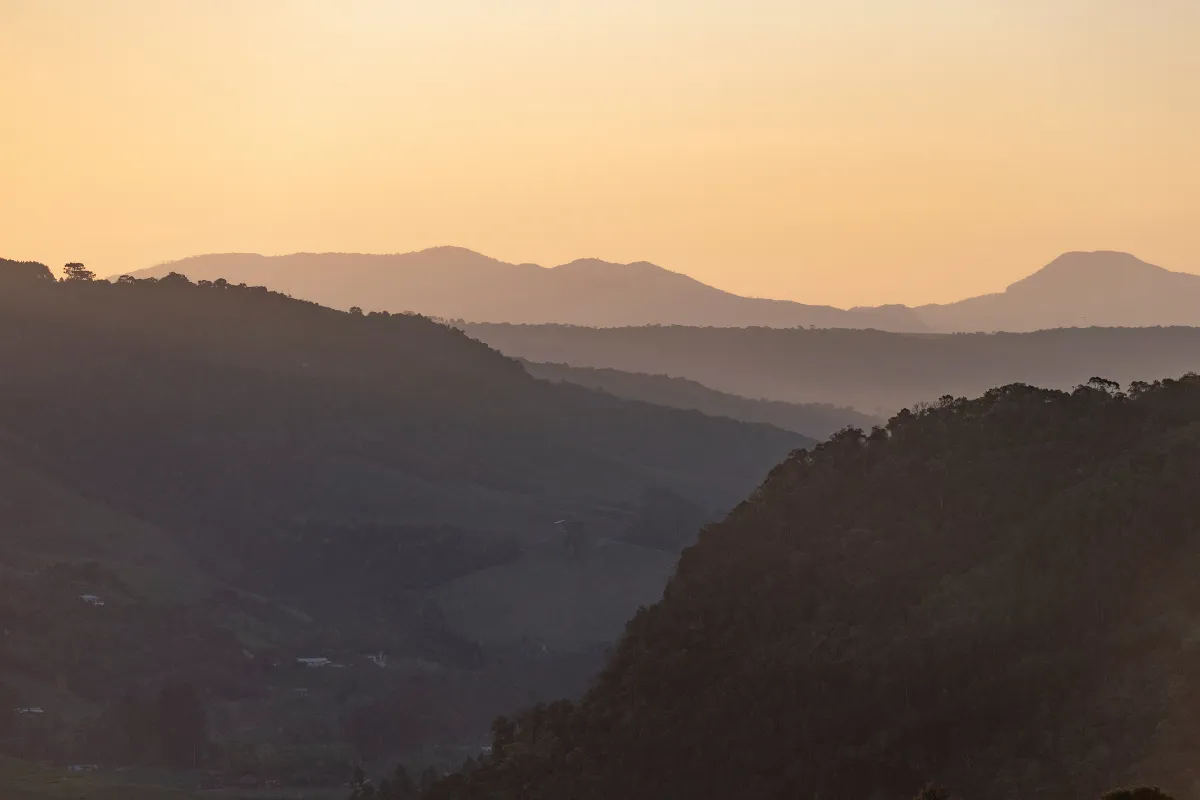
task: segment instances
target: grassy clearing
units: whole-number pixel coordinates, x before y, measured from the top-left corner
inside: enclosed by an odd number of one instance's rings
[[[169,786],[164,786],[130,780],[135,776],[117,772],[103,772],[74,774],[65,769],[47,767],[20,760],[0,758],[0,797],[4,800],[53,800],[58,798],[74,800],[194,800],[196,793]]]

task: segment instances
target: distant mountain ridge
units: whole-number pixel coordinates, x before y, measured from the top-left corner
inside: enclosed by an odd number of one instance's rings
[[[361,306],[369,310],[410,311],[441,318],[514,323],[565,323],[596,327],[617,327],[659,324],[728,327],[743,326],[873,328],[908,331],[926,330],[911,310],[901,307],[855,310],[735,295],[647,262],[616,264],[595,259],[580,259],[551,269],[532,264],[508,264],[459,247],[438,247],[413,253],[389,255],[339,254],[297,254],[270,257],[254,254],[201,255],[134,272],[135,278],[162,277],[176,271],[194,280],[225,280],[256,284],[339,309]]]
[[[973,297],[951,304],[921,306],[914,309],[933,331],[948,332],[1001,331],[1022,332],[1069,327],[1113,327],[1200,326],[1200,275],[1171,271],[1143,261],[1127,253],[1108,251],[1084,252],[1066,252],[1036,272],[1008,286],[1004,292]]]
[[[704,327],[841,328],[909,332],[1021,332],[1068,327],[1200,326],[1200,275],[1166,270],[1125,253],[1106,251],[1065,253],[1034,273],[1001,291],[949,303],[918,306],[890,305],[846,309],[781,300],[744,297],[709,286],[686,275],[644,261],[620,264],[585,258],[551,268],[528,263],[510,264],[460,247],[437,247],[407,254],[300,253],[281,256],[233,253],[195,256],[137,271],[135,277],[161,277],[176,271],[196,280],[224,279],[258,285],[340,309],[362,306],[368,310],[412,311],[429,316],[467,321],[524,324],[566,324],[590,327],[632,327],[657,324]]]

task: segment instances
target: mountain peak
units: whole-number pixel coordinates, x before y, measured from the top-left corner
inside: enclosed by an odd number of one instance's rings
[[[468,248],[452,245],[438,245],[415,252],[421,254],[485,258],[491,259],[489,257]]]
[[[1161,268],[1122,251],[1067,251],[1032,274],[1009,285],[1003,292],[977,296],[951,304],[921,307],[920,314],[936,331],[1006,331],[1015,332],[1074,327],[1117,327],[1200,326],[1200,276]]]
[[[647,261],[640,261],[627,263],[611,262],[596,258],[581,258],[553,268],[570,272],[604,272],[665,273],[678,274]]]
[[[1178,274],[1144,261],[1126,252],[1103,251],[1071,251],[1062,254],[1034,273],[1010,285],[1005,291],[1021,290],[1031,287],[1073,281],[1101,281],[1107,283],[1144,279],[1166,274]]]

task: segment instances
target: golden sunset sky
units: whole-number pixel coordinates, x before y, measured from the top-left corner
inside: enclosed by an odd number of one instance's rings
[[[1121,249],[1168,268],[1200,273],[1200,2],[1192,0],[495,0],[0,0],[0,256],[60,263],[77,259],[108,275],[202,252],[402,252],[447,243],[506,259],[552,265],[581,257],[651,261],[738,293],[841,305],[946,301],[1001,288],[1069,249]]]

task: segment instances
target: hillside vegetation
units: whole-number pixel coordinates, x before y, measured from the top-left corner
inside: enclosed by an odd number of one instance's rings
[[[365,759],[440,739],[474,741],[499,708],[580,687],[603,647],[639,605],[659,598],[669,566],[705,520],[733,506],[775,462],[810,440],[779,429],[630,402],[579,387],[538,382],[512,361],[458,331],[421,317],[349,314],[223,281],[194,284],[177,275],[157,281],[96,282],[80,267],[60,283],[40,264],[0,262],[0,624],[0,699],[5,707],[45,706],[45,725],[0,718],[0,739],[25,756],[121,760],[166,758],[132,721],[157,692],[181,682],[196,689],[214,739],[239,736],[250,753],[268,736],[277,752],[337,744]],[[541,607],[528,602],[538,587],[507,575],[531,576],[530,564],[554,560],[599,582],[624,582],[628,592],[583,594],[564,582],[546,584]],[[503,638],[482,635],[480,614],[513,599]],[[295,658],[327,657],[354,669],[296,674]],[[646,531],[647,517],[659,520],[676,539],[657,539]],[[552,631],[570,650],[544,646],[537,632]],[[385,670],[366,659],[382,651],[391,659]],[[398,706],[410,709],[400,724],[391,713]],[[609,558],[587,561],[600,544]],[[520,600],[502,594],[519,586]]]
[[[1200,593],[1200,521],[1195,498],[1200,479],[1200,376],[1120,388],[1099,378],[1069,393],[1013,385],[895,415],[884,430],[847,432],[781,463],[754,494],[685,553],[662,601],[636,614],[598,683],[580,702],[543,705],[494,726],[494,755],[487,765],[441,782],[431,798],[686,798],[906,797],[934,777],[965,797],[1094,797],[1113,786],[1155,783],[1194,795],[1200,787],[1194,744],[1200,734]]]
[[[931,334],[886,333],[879,330],[735,328],[660,326],[601,329],[555,325],[466,325],[465,331],[510,356],[529,360],[686,378],[722,392],[794,403],[828,403],[886,417],[914,403],[935,401],[943,395],[974,396],[994,387],[1016,382],[1067,390],[1097,374],[1125,383],[1200,370],[1200,328],[1068,328],[1027,333]]]

